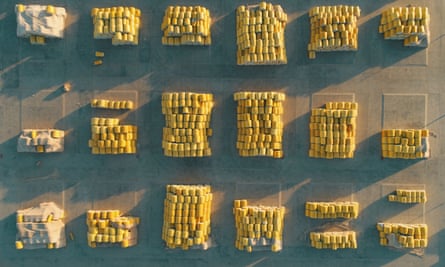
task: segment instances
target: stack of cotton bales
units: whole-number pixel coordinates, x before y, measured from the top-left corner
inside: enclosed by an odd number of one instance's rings
[[[65,225],[63,221],[64,215],[64,210],[59,208],[54,202],[44,202],[35,207],[19,210],[17,212],[16,224],[17,228],[16,245],[16,249],[34,249],[45,248],[52,249],[64,247],[66,246],[65,230]]]
[[[353,158],[355,149],[356,124],[356,120],[358,113],[358,104],[354,102],[328,102],[325,108],[318,108],[312,109],[312,114],[310,120],[310,144],[309,157],[316,158],[324,158],[328,159],[339,158]]]
[[[357,249],[357,245],[356,234],[354,231],[340,231],[338,232],[310,232],[310,237],[311,247],[319,249],[331,249],[333,250],[349,248],[353,249]]]
[[[191,248],[207,249],[210,245],[211,223],[210,219],[212,200],[213,196],[209,185],[167,185],[166,192],[166,197],[164,201],[164,220],[162,232],[162,239],[165,241],[168,248],[181,248],[184,250]]]
[[[210,30],[211,24],[211,19],[209,10],[201,6],[169,6],[165,11],[165,13],[161,27],[161,31],[163,31],[162,44],[165,45],[211,45],[211,34]]]
[[[313,60],[316,56],[315,52],[344,51],[356,51],[358,48],[358,28],[357,21],[360,16],[360,8],[357,6],[352,6],[338,5],[336,6],[316,6],[310,9],[309,13],[311,28],[311,36],[310,42],[308,45],[309,58]]]
[[[214,103],[212,94],[205,94],[185,92],[179,93],[162,93],[162,112],[165,117],[166,125],[163,129],[163,135],[162,146],[165,156],[176,157],[196,157],[211,156],[211,149],[207,138],[212,135],[212,130],[210,127],[211,114]]]
[[[121,101],[117,101],[102,99],[92,99],[91,102],[91,107],[93,108],[112,109],[124,110],[126,109],[130,110],[134,108],[134,102],[129,100]]]
[[[377,223],[377,230],[379,231],[380,241],[380,246],[389,246],[407,248],[426,248],[428,245],[428,226],[425,224],[413,224],[391,223]]]
[[[91,125],[92,137],[89,141],[88,145],[92,150],[92,154],[132,154],[136,153],[137,131],[137,126],[131,125],[119,125],[119,119],[115,118],[103,118],[93,117],[91,120]]]
[[[102,65],[104,56],[105,56],[105,53],[100,51],[97,51],[95,52],[96,60],[93,61],[93,65],[95,66]]]
[[[45,45],[46,43],[45,37],[36,35],[31,35],[30,38],[30,43],[33,45]]]
[[[138,45],[141,10],[134,7],[126,7],[118,6],[120,7],[102,8],[92,8],[91,14],[94,26],[94,39],[112,39],[112,45]]]
[[[235,224],[237,232],[235,245],[237,249],[251,252],[262,247],[268,247],[271,251],[276,252],[281,251],[282,247],[282,236],[284,225],[283,226],[285,211],[285,207],[259,206],[249,206],[247,200],[235,200],[234,203],[233,213],[235,217]]]
[[[87,213],[87,218],[86,223],[88,227],[88,231],[87,235],[88,245],[93,248],[100,247],[121,246],[119,247],[125,248],[136,245],[138,236],[137,231],[137,226],[140,222],[139,217],[121,216],[120,210],[89,210]]]
[[[270,3],[262,2],[258,5],[252,6],[238,6],[236,13],[237,47],[237,65],[270,65],[287,64],[287,60],[285,44],[285,38],[284,33],[287,21],[287,15],[280,5],[273,5]]]
[[[305,216],[315,219],[340,218],[350,218],[357,219],[359,212],[359,202],[306,202],[305,207]]]
[[[46,41],[46,38],[64,38],[65,21],[67,14],[65,8],[48,5],[35,5],[33,4],[29,5],[17,4],[15,8],[17,23],[17,36],[22,37],[29,38],[31,44],[36,45],[44,45]]]
[[[60,152],[64,152],[64,131],[55,129],[24,129],[18,139],[17,148],[17,152],[36,152],[41,153]]]
[[[425,129],[411,129],[407,130],[399,129],[387,129],[382,131],[381,141],[382,149],[382,158],[420,159],[429,158],[429,130]]]
[[[238,92],[234,94],[234,100],[238,102],[237,114],[238,140],[236,145],[240,156],[244,157],[251,156],[267,156],[277,158],[283,158],[283,152],[282,144],[283,126],[282,115],[284,111],[283,104],[286,97],[284,93],[274,92]]]
[[[392,7],[382,12],[379,28],[379,32],[384,34],[384,39],[395,40],[404,40],[404,46],[422,46],[426,47],[428,45],[430,17],[428,7],[417,7],[412,6],[408,7]]]
[[[394,192],[397,194],[392,194],[388,195],[388,201],[392,202],[409,203],[424,203],[427,201],[426,192],[425,190],[414,190],[402,189],[398,189]]]

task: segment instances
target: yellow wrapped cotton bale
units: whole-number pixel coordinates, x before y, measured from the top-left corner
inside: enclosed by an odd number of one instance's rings
[[[259,5],[239,6],[236,11],[237,56],[237,65],[272,65],[287,64],[287,58],[286,53],[284,33],[287,22],[287,15],[280,5],[272,5],[271,3],[261,2]]]
[[[93,248],[98,247],[107,247],[116,246],[124,248],[136,245],[138,237],[137,234],[137,226],[140,222],[139,217],[121,216],[121,212],[118,210],[89,210],[87,213],[87,219],[86,223],[88,227],[88,231],[87,235],[88,245]]]
[[[16,241],[15,243],[17,251],[18,250],[20,250],[24,248],[24,245],[22,241]]]
[[[211,45],[211,34],[210,30],[211,24],[211,18],[209,10],[201,6],[169,6],[165,11],[164,17],[161,26],[161,31],[163,32],[162,41],[162,45]]]
[[[46,9],[46,12],[50,15],[54,15],[55,13],[55,7],[51,5],[48,5]]]
[[[339,159],[353,158],[356,147],[355,143],[357,118],[358,114],[358,104],[354,102],[327,102],[324,108],[316,108],[312,109],[309,126],[310,134],[310,145],[309,156],[315,158],[324,158],[328,159],[341,158]]]
[[[32,35],[30,37],[30,44],[35,45],[45,45],[46,43],[45,37],[44,36]]]
[[[429,137],[429,133],[427,129],[384,129],[381,134],[381,138],[382,158],[420,159],[424,159],[428,158],[430,154]]]
[[[349,248],[353,249],[357,249],[357,245],[356,234],[354,231],[339,231],[337,232],[310,232],[309,235],[311,247],[318,249],[331,249],[333,250]]]
[[[240,250],[244,250],[251,253],[254,247],[268,247],[271,251],[276,252],[281,251],[282,247],[282,236],[284,225],[285,207],[259,206],[249,206],[247,200],[234,200],[233,212],[235,220],[235,225],[237,232],[236,236],[235,247]]]
[[[112,109],[116,109],[121,110],[129,109],[130,110],[134,108],[134,104],[132,100],[115,101],[104,99],[92,99],[90,103],[92,108]]]
[[[165,241],[168,248],[180,248],[184,250],[191,248],[207,249],[210,243],[211,226],[210,221],[212,198],[211,187],[207,185],[167,185],[166,190],[166,197],[164,201],[164,220],[162,232],[162,239]]]
[[[305,216],[309,217],[313,219],[326,219],[330,218],[332,219],[339,218],[343,218],[354,219],[358,218],[359,212],[359,202],[306,202],[305,207]]]
[[[17,12],[20,13],[24,12],[26,8],[25,5],[21,4],[17,4],[16,7]]]
[[[206,94],[183,92],[179,93],[163,93],[162,98],[162,112],[165,118],[166,124],[163,130],[162,146],[164,151],[164,156],[177,157],[204,157],[211,156],[211,149],[208,139],[212,134],[212,130],[210,127],[211,114],[214,103],[212,94]]]
[[[137,150],[136,148],[137,138],[137,126],[131,125],[119,125],[119,119],[115,118],[103,118],[93,117],[91,120],[91,129],[92,137],[89,141],[89,146],[92,150],[92,154],[135,154]],[[93,99],[92,103],[100,103],[100,101],[94,101]]]
[[[360,16],[360,8],[357,6],[316,6],[309,10],[309,18],[311,26],[310,30],[311,34],[310,41],[307,48],[309,58],[313,59],[316,57],[315,52],[344,51],[356,51],[358,48],[358,26],[357,21]]]
[[[283,157],[283,151],[282,138],[284,125],[282,120],[282,116],[284,112],[283,102],[285,101],[285,94],[277,92],[239,92],[234,94],[234,100],[238,103],[237,110],[237,119],[238,137],[236,145],[240,156],[244,157],[251,156],[265,156],[279,158]]]
[[[410,249],[417,248],[426,248],[428,245],[428,226],[425,224],[413,224],[391,223],[378,223],[377,228],[380,238],[380,245],[385,246],[392,246],[400,248],[406,248]],[[389,240],[394,240],[390,243]]]
[[[138,45],[141,12],[139,9],[132,7],[121,7],[103,8],[93,8],[91,12],[94,28],[94,39],[112,39],[112,45]]]
[[[404,46],[419,46],[424,47],[428,46],[429,40],[429,27],[430,17],[428,7],[411,6],[409,7],[390,7],[382,12],[379,27],[379,33],[383,33],[384,39],[391,40],[403,40]]]
[[[425,190],[414,190],[402,189],[398,189],[392,194],[388,195],[388,200],[391,202],[409,203],[407,204],[415,203],[424,203],[427,201],[426,192]]]

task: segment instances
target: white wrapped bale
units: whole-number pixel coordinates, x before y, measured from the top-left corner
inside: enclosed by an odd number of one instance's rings
[[[27,5],[17,4],[15,9],[17,24],[17,36],[27,38],[33,36],[41,36],[51,38],[63,38],[64,36],[65,22],[67,15],[65,8],[42,5]]]

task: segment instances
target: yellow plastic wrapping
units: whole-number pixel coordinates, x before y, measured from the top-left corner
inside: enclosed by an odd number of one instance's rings
[[[310,144],[309,157],[316,158],[323,158],[330,159],[339,158],[344,159],[349,158],[353,158],[356,147],[355,141],[357,124],[356,119],[358,115],[358,104],[354,102],[327,102],[325,108],[318,108],[312,109],[309,126],[310,134]]]
[[[211,187],[207,185],[167,185],[166,192],[166,197],[164,201],[164,220],[162,232],[162,238],[165,242],[168,248],[179,248],[186,250],[193,248],[207,249],[210,243],[211,227],[211,209],[213,196],[211,192]]]
[[[212,130],[210,127],[211,116],[214,103],[212,94],[207,94],[184,92],[162,93],[162,112],[164,115],[166,124],[163,130],[162,146],[165,156],[174,157],[200,157],[211,156],[211,149],[208,139],[212,134]]]
[[[262,2],[258,5],[246,6],[239,6],[236,11],[237,56],[237,65],[272,65],[287,64],[287,59],[285,43],[285,30],[287,22],[287,15],[280,5],[273,5],[270,3]]]
[[[284,125],[282,119],[282,115],[284,111],[283,103],[286,97],[284,93],[276,92],[238,92],[234,94],[234,100],[238,102],[237,111],[237,119],[238,137],[236,145],[240,156],[244,157],[253,156],[266,156],[276,158],[282,158],[284,155],[282,142]]]
[[[313,60],[316,56],[315,52],[344,51],[356,51],[358,48],[358,26],[357,21],[360,16],[360,8],[356,6],[337,5],[339,6],[316,6],[310,9],[309,16],[311,27],[310,29],[311,33],[310,41],[307,48],[309,58]]]

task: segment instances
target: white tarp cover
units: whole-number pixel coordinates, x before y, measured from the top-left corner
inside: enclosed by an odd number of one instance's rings
[[[23,12],[19,12],[18,5],[16,5],[15,11],[17,15],[17,37],[28,37],[32,35],[37,35],[46,37],[63,38],[65,25],[65,20],[67,15],[65,8],[59,7],[54,7],[55,10],[54,14],[47,13],[47,5],[24,5],[25,8]]]
[[[64,152],[64,134],[59,138],[54,138],[52,135],[52,131],[57,131],[62,132],[64,131],[53,129],[24,129],[18,139],[17,146],[17,152],[37,152],[36,147],[38,145],[44,145],[46,153],[57,152]],[[36,138],[32,138],[32,133],[34,130],[37,134]]]
[[[23,217],[25,222],[34,222],[43,221],[47,219],[49,215],[52,215],[52,220],[56,220],[55,221],[63,219],[64,215],[64,210],[60,209],[54,202],[44,202],[39,204],[39,206],[32,207],[26,209],[18,210],[16,214],[23,215]]]
[[[63,221],[64,214],[64,210],[60,209],[54,202],[44,202],[37,206],[17,211],[17,216],[23,216],[23,222],[16,222],[17,232],[16,240],[22,242],[25,249],[33,249],[46,248],[49,243],[53,243],[55,248],[66,247],[65,226]],[[51,221],[47,221],[50,214],[52,217]]]

